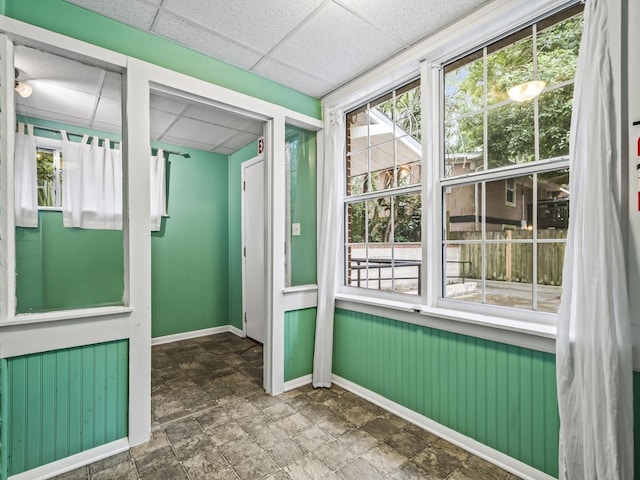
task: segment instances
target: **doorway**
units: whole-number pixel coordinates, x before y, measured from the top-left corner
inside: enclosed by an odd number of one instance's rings
[[[243,249],[243,309],[244,331],[246,336],[264,344],[266,337],[266,325],[267,321],[266,302],[265,228],[264,164],[263,155],[259,155],[253,159],[244,163],[242,169],[242,227]]]

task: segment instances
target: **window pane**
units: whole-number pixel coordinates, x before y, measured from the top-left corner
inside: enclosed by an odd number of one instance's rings
[[[358,152],[348,155],[346,161],[347,190],[346,195],[356,195],[368,191],[368,150]]]
[[[565,247],[565,242],[559,242],[557,243],[542,243],[537,245],[537,271],[538,293],[538,310],[548,312],[556,313],[559,306],[562,289],[562,276]]]
[[[487,240],[529,239],[533,237],[533,221],[527,208],[533,200],[533,178],[529,176],[507,178],[486,183],[486,230]]]
[[[548,86],[561,82],[574,79],[584,15],[580,14],[544,29],[537,34],[538,70],[540,79],[546,82]]]
[[[404,244],[395,244],[393,247],[394,256],[393,267],[393,291],[398,292],[419,295],[421,287],[420,274],[421,276],[421,244],[416,244],[406,243]]]
[[[397,158],[396,177],[396,186],[400,187],[404,186],[413,185],[421,183],[421,146],[413,137],[405,136],[396,140],[396,154]]]
[[[482,302],[482,293],[481,289],[482,285],[482,246],[479,242],[472,244],[448,244],[443,246],[443,255],[444,263],[443,268],[445,279],[443,297],[453,299],[479,303]]]
[[[494,168],[535,161],[534,109],[533,102],[525,102],[523,103],[511,103],[489,110],[488,115],[488,130],[487,143],[489,168]]]
[[[538,198],[537,211],[538,235],[538,239],[565,239],[569,220],[569,169],[563,169],[555,171],[539,173],[537,176],[538,180],[537,194]]]
[[[368,117],[366,107],[364,111],[358,111],[352,114],[346,115],[347,129],[347,151],[352,152],[364,149],[368,146],[368,133],[369,129],[368,124]]]
[[[395,135],[394,118],[394,103],[392,94],[388,94],[371,106],[369,113],[369,127],[370,145],[375,145],[381,143],[392,141]]]
[[[444,235],[447,240],[482,240],[482,234],[481,222],[482,208],[481,204],[482,198],[482,183],[473,183],[474,184],[444,188],[443,198],[445,229]]]
[[[573,83],[560,88],[545,92],[538,99],[539,111],[538,115],[539,121],[539,151],[540,159],[545,159],[569,155],[569,136],[571,120],[573,96]]]
[[[491,243],[486,245],[486,265],[485,269],[486,281],[486,291],[485,296],[487,304],[520,308],[533,309],[533,286],[532,282],[533,264],[533,245],[529,243]]]
[[[515,86],[528,81],[534,80],[533,61],[533,41],[531,36],[500,48],[506,42],[511,42],[510,37],[488,47],[487,64],[487,104],[492,105],[509,99],[507,91]],[[532,35],[532,30],[529,28],[515,35],[521,36],[525,34]],[[494,52],[494,47],[499,49]]]
[[[472,173],[483,169],[484,165],[484,149],[483,117],[482,113],[465,115],[461,117],[453,118],[445,123],[445,167],[444,176],[448,177]]]
[[[421,243],[421,196],[417,193],[413,194],[408,194],[395,196],[393,200],[394,204],[394,243]]]
[[[61,173],[60,169],[62,156],[60,151],[41,148],[37,148],[37,186],[38,206],[45,207],[61,207]]]
[[[394,142],[392,141],[370,148],[371,180],[371,191],[379,191],[395,187],[394,171],[395,167],[395,161]]]
[[[447,68],[445,72],[445,116],[446,120],[450,120],[472,112],[479,112],[484,106],[484,74],[482,50],[473,55],[474,59],[470,58],[470,61],[457,68]]]
[[[395,105],[395,115],[394,120],[396,124],[396,136],[407,134],[411,136],[419,146],[421,138],[421,100],[420,87],[417,86],[404,91],[397,93]]]

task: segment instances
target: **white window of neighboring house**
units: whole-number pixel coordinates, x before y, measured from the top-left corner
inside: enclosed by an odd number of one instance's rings
[[[421,290],[422,247],[421,228],[421,145],[420,82],[415,80],[366,103],[346,114],[347,141],[344,212],[345,224],[345,285],[369,289],[419,295]]]
[[[582,27],[582,4],[548,17],[450,62],[443,67],[444,101],[444,145],[439,188],[442,200],[442,299],[471,304],[482,304],[556,313],[559,304],[562,282],[562,271],[568,221],[569,189],[569,138],[574,78]]]

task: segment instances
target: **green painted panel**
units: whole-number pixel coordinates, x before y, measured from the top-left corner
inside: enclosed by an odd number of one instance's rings
[[[317,217],[316,213],[317,193],[317,162],[316,133],[290,126],[286,126],[286,140],[289,144],[290,151],[289,172],[289,213],[291,223],[300,223],[300,235],[290,237],[291,251],[290,255],[291,267],[290,287],[317,283]]]
[[[555,376],[555,359],[553,355],[396,321],[380,317],[337,309],[335,315],[333,369],[334,373],[388,398],[459,432],[554,476],[558,473],[558,418]]]
[[[285,343],[284,347],[285,363],[285,370],[284,375],[285,381],[289,381],[298,378],[311,374],[313,369],[313,362],[315,335],[315,330],[317,309],[315,307],[306,309],[294,311],[285,312]]]
[[[6,0],[6,15],[22,21],[158,65],[243,93],[280,105],[319,119],[321,114],[320,102],[316,99],[247,71],[191,50],[173,42],[109,19],[62,0]]]
[[[8,406],[9,404],[8,399],[9,395],[8,382],[8,366],[6,357],[5,358],[0,359],[0,480],[5,480],[8,476],[8,428]]]
[[[118,341],[11,358],[3,361],[2,367],[7,368],[7,387],[2,393],[9,393],[6,416],[2,425],[7,427],[7,443],[3,443],[7,451],[9,475],[14,475],[80,452],[126,437],[127,433],[128,389],[128,340]]]
[[[88,230],[63,227],[61,211],[40,211],[38,228],[16,228],[16,282],[17,312],[22,313],[94,306],[121,305],[124,287],[123,258],[123,238],[122,231],[103,230]]]
[[[257,141],[249,144],[228,157],[228,278],[229,308],[228,323],[239,329],[242,329],[242,237],[241,214],[241,193],[242,163],[258,156],[258,146]]]
[[[154,147],[163,147],[189,154],[190,158],[170,154],[167,166],[168,197],[168,218],[163,219],[160,231],[151,233],[152,261],[152,336],[157,337],[229,324],[228,201],[228,165],[226,156],[182,147],[154,143]]]

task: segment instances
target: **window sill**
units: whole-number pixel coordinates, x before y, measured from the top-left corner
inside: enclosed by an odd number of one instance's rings
[[[388,318],[399,321],[508,344],[551,353],[555,353],[555,346],[556,326],[523,320],[515,320],[503,317],[467,312],[448,308],[417,305],[405,301],[384,299],[352,294],[338,293],[336,297],[336,307]]]
[[[35,313],[27,313],[19,314],[12,318],[0,322],[0,328],[33,324],[62,321],[74,320],[99,317],[107,317],[128,314],[134,311],[133,307],[121,306],[110,306],[106,307],[82,308],[77,309]]]
[[[286,296],[286,294],[290,294],[302,292],[317,292],[318,288],[316,284],[307,284],[305,285],[287,287],[283,289],[283,292]]]

